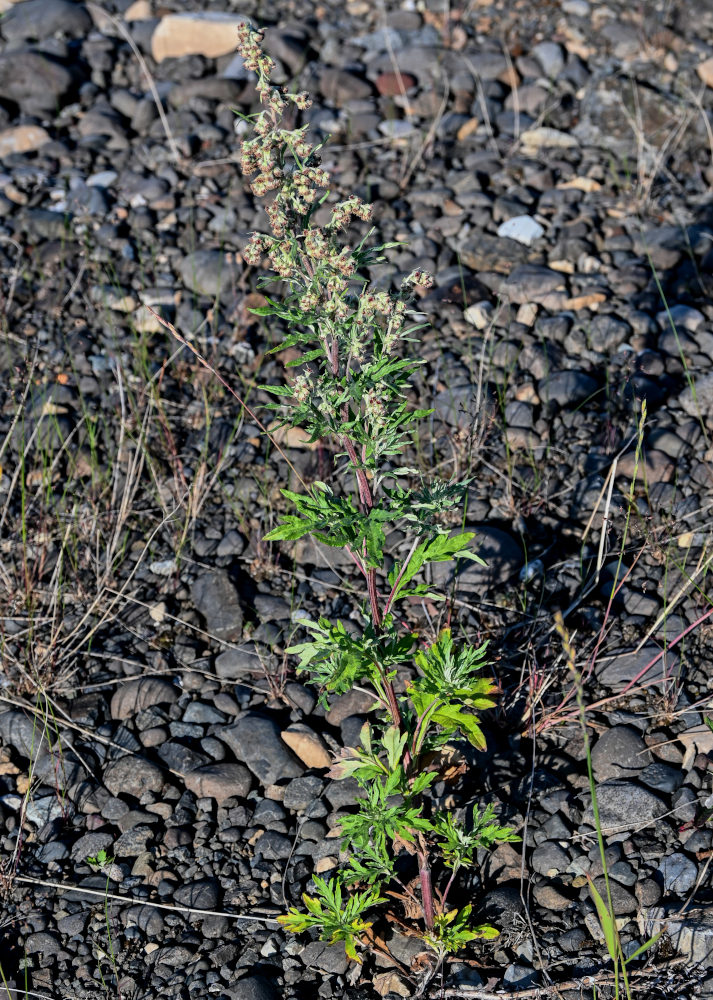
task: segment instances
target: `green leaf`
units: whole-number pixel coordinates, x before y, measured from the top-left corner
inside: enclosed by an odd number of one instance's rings
[[[599,921],[605,940],[607,950],[612,962],[616,963],[619,951],[618,944],[618,935],[615,923],[614,917],[609,911],[602,897],[590,876],[586,876],[589,885],[589,889],[596,908]]]

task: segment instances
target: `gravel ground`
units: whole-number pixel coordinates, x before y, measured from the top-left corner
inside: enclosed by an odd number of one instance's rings
[[[459,624],[471,638],[489,638],[503,698],[486,725],[489,747],[433,794],[463,815],[475,803],[492,802],[524,840],[501,846],[464,877],[459,895],[502,930],[498,940],[473,948],[427,989],[430,996],[583,998],[614,995],[586,876],[603,885],[573,685],[552,616],[562,612],[583,676],[613,898],[627,954],[662,925],[666,932],[633,977],[635,995],[650,1000],[713,996],[712,784],[710,576],[713,492],[713,164],[713,1],[685,2],[329,0],[0,1],[0,298],[3,368],[0,461],[0,587],[3,673],[0,677],[0,964],[11,996],[281,1000],[418,996],[420,947],[398,915],[377,928],[387,948],[354,970],[340,946],[286,936],[274,919],[307,888],[312,873],[329,874],[340,865],[339,817],[354,804],[355,787],[324,777],[333,751],[355,741],[372,701],[355,690],[322,709],[285,652],[304,614],[356,619],[362,599],[348,561],[312,542],[272,547],[260,541],[279,513],[288,471],[255,422],[159,323],[151,308],[171,321],[264,419],[267,396],[254,385],[281,379],[283,358],[266,353],[280,335],[248,311],[262,300],[241,249],[268,220],[239,175],[235,112],[255,110],[255,90],[231,42],[241,16],[263,24],[280,81],[317,97],[307,114],[324,148],[336,198],[355,192],[374,203],[379,239],[402,242],[370,276],[385,288],[418,266],[433,272],[437,284],[419,303],[429,322],[413,399],[436,408],[411,460],[436,475],[471,477],[465,523],[476,530],[486,564],[434,582],[450,587]],[[290,435],[282,443],[301,477],[328,477],[333,453]],[[438,611],[426,605],[411,610],[424,625]],[[87,862],[103,851],[115,860],[103,867]]]

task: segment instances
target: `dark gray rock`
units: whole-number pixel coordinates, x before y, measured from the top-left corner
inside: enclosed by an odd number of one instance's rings
[[[53,115],[71,100],[75,84],[75,75],[65,65],[49,56],[34,50],[5,52],[0,57],[0,92],[5,100],[18,105],[23,113],[33,115]]]
[[[657,870],[663,881],[664,892],[684,895],[694,887],[698,876],[698,869],[695,863],[684,854],[679,852],[664,858]]]
[[[249,712],[233,725],[222,730],[221,737],[233,752],[238,760],[244,762],[263,785],[270,785],[277,781],[300,776],[304,773],[305,768],[281,739],[280,728],[272,718]]]
[[[97,831],[88,833],[79,838],[72,846],[70,854],[71,858],[76,862],[84,862],[87,858],[91,856],[95,857],[101,850],[105,850],[108,855],[112,853],[109,849],[113,843],[114,839],[111,834]]]
[[[281,1000],[281,995],[276,986],[261,976],[253,976],[249,975],[239,981],[220,996],[219,1000],[256,1000]]]
[[[121,720],[130,718],[144,708],[161,704],[173,704],[179,698],[179,692],[169,681],[156,677],[141,677],[124,682],[117,688],[112,697],[110,710],[112,718]]]
[[[645,768],[639,776],[639,781],[647,787],[656,792],[671,794],[677,791],[683,782],[684,776],[682,769],[665,764],[659,761],[654,761]],[[679,818],[685,819],[678,813]]]
[[[203,574],[194,581],[191,588],[191,595],[196,608],[206,621],[207,630],[218,638],[230,640],[240,638],[242,632],[243,614],[236,589],[226,572],[220,569]]]
[[[160,792],[164,785],[164,772],[157,765],[142,757],[133,755],[127,755],[109,764],[104,773],[104,784],[113,796],[129,795],[139,799],[145,791]]]
[[[637,678],[640,673],[648,664],[662,653],[661,649],[653,643],[648,643],[637,652],[624,650],[599,658],[595,666],[595,674],[602,685],[616,694]],[[666,651],[658,660],[636,683],[645,680],[648,685],[659,685],[664,683],[666,678],[677,678],[680,674],[680,661],[675,651]]]
[[[352,73],[342,69],[329,67],[324,69],[320,75],[318,87],[321,93],[328,101],[338,107],[342,107],[350,101],[355,100],[363,100],[371,96],[373,92],[371,85],[366,81]]]
[[[345,953],[343,943],[339,942],[334,945],[330,945],[320,941],[312,941],[298,954],[301,960],[307,968],[315,968],[326,973],[338,975],[344,975],[348,968],[349,962]]]
[[[545,841],[535,848],[530,859],[530,865],[535,872],[549,878],[562,873],[566,871],[570,863],[570,858],[567,852],[555,841]]]
[[[247,642],[225,650],[215,660],[215,670],[218,677],[224,680],[238,680],[259,668],[262,662],[261,656],[254,642]]]
[[[466,559],[460,560],[456,569],[452,562],[438,562],[431,565],[430,570],[434,585],[441,589],[446,588],[455,577],[458,591],[473,593],[507,582],[520,570],[523,560],[522,546],[504,530],[487,525],[467,526],[466,530],[475,531],[475,537],[472,543],[472,550],[486,562],[485,566]]]
[[[614,726],[599,737],[592,750],[592,763],[596,779],[600,781],[612,778],[635,778],[651,761],[651,754],[640,735],[634,730],[626,726]]]
[[[210,759],[206,755],[178,742],[169,741],[159,747],[158,754],[169,769],[182,775],[186,775],[200,767],[209,763]]]
[[[84,37],[92,28],[92,20],[84,5],[70,0],[24,0],[14,4],[3,16],[0,28],[5,39],[14,44],[25,41],[34,41],[46,39],[58,33],[70,37]]]
[[[255,844],[254,849],[256,857],[260,856],[266,860],[285,860],[291,856],[293,845],[293,840],[284,834],[273,830],[267,830],[259,839]]]
[[[215,910],[220,904],[220,884],[216,878],[204,878],[183,885],[176,889],[173,897],[176,905],[205,910]]]
[[[598,388],[598,383],[593,377],[580,371],[572,370],[563,370],[552,374],[541,380],[538,385],[538,393],[543,402],[553,404],[563,408],[575,406],[594,396]]]
[[[667,810],[666,804],[653,793],[630,782],[608,780],[598,785],[597,796],[601,824],[605,835],[636,829],[662,816]],[[584,823],[594,826],[594,817],[591,804],[586,795],[587,803],[583,819]]]

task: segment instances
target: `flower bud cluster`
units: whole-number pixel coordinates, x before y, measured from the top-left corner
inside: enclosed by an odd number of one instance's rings
[[[407,291],[413,286],[419,286],[425,288],[431,288],[434,284],[434,278],[429,272],[419,269],[415,269],[403,280],[401,286],[402,290]]]
[[[333,208],[331,219],[327,226],[331,229],[338,229],[346,227],[353,216],[365,221],[369,221],[372,215],[373,207],[367,204],[357,196],[351,196],[351,197],[339,203]]]

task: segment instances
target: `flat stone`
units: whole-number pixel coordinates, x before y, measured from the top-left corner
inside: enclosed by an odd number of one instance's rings
[[[282,1000],[282,996],[273,984],[261,976],[248,975],[227,989],[224,995],[229,1000]]]
[[[629,651],[617,652],[608,657],[600,657],[595,666],[595,673],[602,686],[616,694],[634,680],[651,661],[662,652],[660,648],[652,643],[648,643],[637,652]],[[680,676],[680,661],[675,651],[667,651],[636,683],[657,686],[663,684],[666,680]]]
[[[30,50],[5,52],[0,57],[0,87],[4,100],[17,104],[24,113],[32,115],[52,116],[71,99],[75,85],[75,76],[65,65],[40,52]],[[63,221],[60,215],[59,222]]]
[[[176,905],[206,910],[213,910],[217,908],[220,902],[220,884],[216,878],[205,878],[184,884],[175,890],[173,898]]]
[[[290,857],[293,847],[293,840],[284,834],[274,830],[267,830],[255,843],[254,848],[255,854],[260,856],[267,860],[275,861],[280,860],[286,860]]]
[[[162,17],[152,35],[151,46],[153,58],[159,63],[168,58],[179,58],[192,55],[198,55],[211,59],[230,54],[235,50],[237,29],[245,20],[245,16],[224,12],[213,12],[203,11],[188,13],[171,13]]]
[[[143,825],[137,825],[121,834],[114,844],[112,851],[118,858],[126,858],[137,857],[147,851],[149,843],[154,839],[154,832],[150,827]]]
[[[535,848],[530,859],[530,865],[534,871],[546,877],[551,878],[566,871],[570,864],[570,858],[567,852],[555,841],[544,841]]]
[[[476,592],[507,582],[520,570],[523,562],[523,553],[520,544],[509,534],[501,529],[487,524],[466,527],[476,533],[471,548],[486,562],[485,566],[466,559],[460,560],[456,569],[452,562],[438,562],[431,565],[430,570],[434,585],[439,589],[447,588],[450,582],[456,578],[458,592]]]
[[[110,849],[113,843],[114,839],[111,834],[102,832],[89,832],[78,839],[72,846],[70,853],[72,860],[76,862],[84,862],[89,857],[95,857],[100,851],[104,850],[109,854],[113,853]]]
[[[243,614],[236,589],[226,572],[222,570],[215,570],[204,574],[196,579],[191,586],[191,594],[195,607],[205,620],[207,631],[219,638],[230,640],[238,639],[242,634]]]
[[[555,148],[565,149],[578,147],[579,143],[576,137],[566,132],[545,126],[540,126],[525,131],[519,136],[524,147],[537,151],[544,148],[550,149]]]
[[[524,245],[529,246],[544,234],[544,228],[534,219],[530,216],[526,215],[522,215],[513,217],[502,223],[497,230],[497,235],[502,238],[508,238]]]
[[[110,708],[111,717],[120,720],[131,718],[144,708],[161,704],[173,704],[178,700],[179,692],[170,682],[164,679],[155,677],[141,677],[124,682],[117,688],[112,697]]]
[[[539,303],[554,293],[563,292],[566,288],[566,283],[561,273],[542,266],[524,264],[513,269],[503,285],[502,290],[504,297],[516,304],[524,304],[532,302]]]
[[[392,72],[383,72],[375,79],[375,84],[378,91],[382,96],[396,96],[406,92],[416,85],[416,78],[408,73]]]
[[[51,138],[45,129],[35,125],[23,125],[0,131],[0,158],[14,154],[22,154],[35,151],[41,148],[45,143],[49,142]]]
[[[197,295],[212,298],[219,298],[224,295],[229,295],[234,287],[237,279],[237,271],[233,256],[217,250],[200,250],[187,255],[180,264],[180,272],[181,278],[186,288]]]
[[[538,382],[538,394],[544,403],[552,403],[562,408],[576,406],[593,396],[599,388],[598,383],[595,378],[583,372],[569,369],[553,373]]]
[[[325,768],[331,766],[332,758],[326,744],[322,738],[305,724],[295,723],[282,732],[282,739],[294,752],[305,765],[310,768]]]
[[[40,41],[59,34],[69,37],[84,37],[93,27],[92,21],[85,6],[72,0],[23,0],[23,2],[15,3],[2,19],[0,29],[6,40],[14,44],[26,41]]]
[[[689,892],[695,885],[698,875],[698,869],[695,863],[683,853],[674,853],[663,859],[657,869],[663,880],[663,887],[665,892],[682,896]]]
[[[200,798],[210,798],[215,799],[219,805],[226,799],[234,797],[245,798],[250,790],[252,783],[252,779],[248,770],[240,764],[226,763],[216,763],[199,767],[187,774],[184,779],[187,789]]]
[[[331,945],[317,940],[306,945],[299,954],[299,958],[307,968],[315,968],[323,972],[336,975],[344,975],[348,968],[349,962],[344,950],[344,946],[341,942]]]
[[[601,824],[605,835],[635,830],[661,817],[667,810],[665,803],[653,793],[630,782],[622,781],[608,780],[598,785],[597,796]],[[583,819],[584,823],[594,826],[594,816],[589,796],[584,795],[586,806]]]
[[[614,726],[599,737],[592,750],[592,763],[596,779],[600,781],[613,778],[635,778],[651,761],[651,754],[641,736],[632,728],[625,726]]]
[[[159,746],[158,754],[169,769],[185,777],[198,768],[210,762],[207,755],[179,742],[173,741],[166,741]]]
[[[303,775],[304,769],[303,765],[281,739],[280,728],[273,719],[254,713],[248,713],[231,726],[222,729],[221,738],[230,748],[238,760],[244,762],[265,787],[278,781]]]
[[[646,938],[664,929],[675,954],[682,956],[688,964],[708,969],[713,968],[713,910],[710,906],[694,904],[680,916],[680,903],[666,907],[654,907],[642,912],[638,919],[642,937]]]
[[[111,794],[115,796],[126,794],[139,798],[147,791],[160,792],[164,785],[164,772],[155,764],[141,757],[133,755],[127,755],[109,764],[104,773],[104,784]]]

